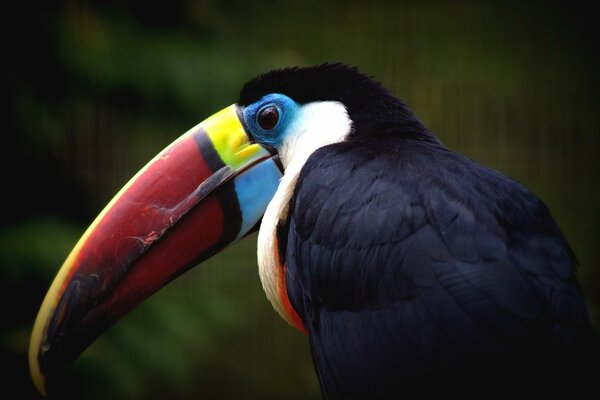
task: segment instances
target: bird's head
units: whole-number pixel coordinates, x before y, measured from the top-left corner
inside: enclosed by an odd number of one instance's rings
[[[296,153],[302,154],[327,144],[346,140],[375,138],[388,135],[400,135],[428,140],[433,138],[403,102],[392,95],[389,90],[370,77],[360,73],[357,69],[341,64],[326,64],[314,67],[276,70],[261,75],[245,84],[241,91],[237,104],[243,112],[244,123],[251,137],[260,144],[274,148],[280,156],[284,166],[290,163]]]
[[[244,86],[238,102],[213,115],[181,136],[154,158],[124,186],[85,232],[60,269],[45,298],[35,322],[30,344],[29,362],[33,380],[40,391],[45,392],[72,361],[103,332],[129,311],[174,278],[250,233],[259,223],[269,203],[278,189],[282,175],[291,171],[297,174],[312,152],[325,145],[346,140],[396,134],[428,138],[425,130],[404,104],[392,96],[383,86],[352,68],[339,64],[328,64],[315,67],[282,69],[261,75]]]

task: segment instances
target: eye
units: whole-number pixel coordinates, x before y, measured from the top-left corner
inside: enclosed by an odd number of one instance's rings
[[[264,130],[268,131],[273,129],[276,127],[280,117],[278,108],[274,105],[270,105],[260,110],[257,115],[257,122],[260,127]]]

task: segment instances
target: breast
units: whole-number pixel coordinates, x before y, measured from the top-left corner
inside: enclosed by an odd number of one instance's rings
[[[288,166],[275,195],[269,204],[263,218],[258,236],[258,257],[259,275],[267,297],[275,309],[284,320],[297,329],[306,334],[307,332],[302,320],[290,302],[287,289],[286,278],[285,254],[280,253],[280,244],[283,239],[280,235],[287,233],[286,227],[291,199],[293,195],[300,169],[295,167],[293,163]]]

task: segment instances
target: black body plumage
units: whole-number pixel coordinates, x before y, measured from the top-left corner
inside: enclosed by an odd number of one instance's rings
[[[545,384],[554,379],[574,378],[588,367],[582,361],[596,346],[584,301],[575,278],[576,258],[545,205],[524,187],[508,177],[449,150],[415,118],[408,108],[378,83],[351,68],[336,64],[303,69],[287,69],[266,74],[247,84],[241,92],[240,105],[248,104],[269,93],[284,93],[300,103],[333,99],[346,105],[354,129],[346,141],[321,148],[312,154],[303,168],[294,192],[284,240],[288,295],[308,330],[315,367],[324,395],[330,398],[381,398],[419,384],[467,386],[484,382],[502,385]]]

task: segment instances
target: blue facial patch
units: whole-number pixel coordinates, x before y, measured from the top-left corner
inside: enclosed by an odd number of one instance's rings
[[[276,163],[271,159],[267,159],[238,175],[235,179],[235,187],[242,215],[242,224],[239,235],[237,239],[241,239],[260,219],[263,215],[269,203],[273,197],[279,185],[279,182],[282,175]]]
[[[288,134],[301,106],[297,104],[294,100],[282,94],[274,93],[265,96],[258,101],[246,107],[243,112],[245,125],[253,139],[258,143],[279,149],[286,135]],[[261,127],[259,119],[262,113],[267,110],[272,113],[274,112],[273,107],[278,115],[277,122],[273,125],[272,129],[265,129]]]

